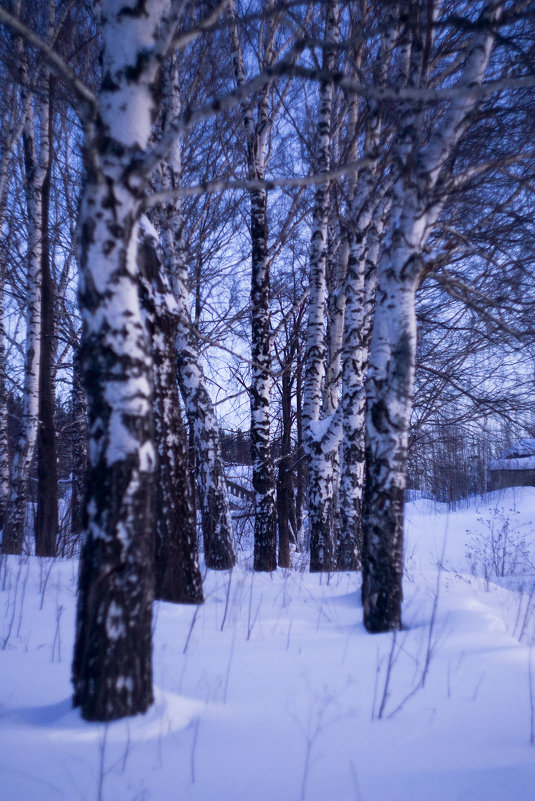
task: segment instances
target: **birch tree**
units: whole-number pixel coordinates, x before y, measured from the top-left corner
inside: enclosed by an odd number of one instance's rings
[[[325,316],[327,241],[330,192],[328,180],[317,186],[313,214],[310,260],[310,286],[303,412],[306,451],[309,461],[309,520],[310,542],[310,570],[314,572],[335,569],[334,517],[334,464],[341,435],[340,416],[331,415],[320,422],[322,403],[322,384],[325,374],[324,322]],[[322,82],[319,91],[317,134],[317,169],[320,174],[330,172],[331,125],[333,86],[331,82]],[[322,67],[325,71],[334,72],[336,61],[336,49],[328,46],[337,44],[339,37],[339,3],[333,0],[326,7],[325,44]]]
[[[184,221],[180,196],[162,204],[159,214],[163,252],[177,305],[176,349],[179,383],[193,435],[197,481],[200,494],[205,563],[208,568],[231,569],[235,563],[232,522],[220,450],[217,421],[203,372],[199,350],[191,322],[187,251],[184,235]],[[166,71],[162,129],[165,134],[179,119],[181,111],[180,89],[178,79],[179,60],[174,58]],[[160,169],[159,183],[163,191],[172,192],[182,185],[182,141],[177,137]]]
[[[141,285],[142,304],[145,312],[152,353],[153,373],[154,438],[157,457],[155,500],[156,505],[154,562],[156,599],[177,603],[199,603],[203,601],[202,582],[198,560],[193,487],[189,477],[186,437],[183,425],[177,384],[175,347],[178,311],[158,250],[157,233],[145,226],[138,252],[138,261],[142,278]]]
[[[153,597],[153,521],[153,476],[156,460],[153,437],[151,350],[138,293],[139,273],[137,257],[141,183],[129,173],[136,160],[148,147],[156,109],[155,89],[163,49],[172,34],[171,4],[164,1],[120,3],[104,0],[96,4],[103,41],[102,82],[96,106],[86,130],[84,182],[80,225],[81,262],[80,299],[83,321],[81,353],[82,371],[87,396],[90,445],[73,670],[74,704],[80,706],[85,719],[108,720],[145,711],[153,700],[151,652],[151,604]]]
[[[425,104],[408,100],[401,107],[393,153],[393,184],[391,194],[391,209],[383,241],[383,251],[379,262],[377,295],[370,353],[370,366],[367,384],[367,427],[363,578],[362,589],[365,627],[372,632],[396,629],[401,626],[402,578],[402,528],[409,422],[414,379],[416,344],[415,293],[422,275],[422,249],[445,201],[439,186],[455,146],[467,128],[478,97],[474,91],[483,81],[491,53],[495,27],[504,4],[498,0],[481,3],[473,35],[466,35],[463,67],[456,84],[463,91],[448,102],[442,113],[435,114],[428,135],[425,123]],[[435,27],[440,11],[440,2],[421,4],[411,3],[411,25],[409,36],[401,39],[408,64],[407,85],[411,88],[427,88]]]
[[[31,99],[31,93],[20,89],[17,83],[11,79],[7,68],[3,65],[2,76],[6,90],[2,96],[0,127],[0,230],[3,231],[6,215],[8,187],[14,151],[22,133]],[[7,277],[8,255],[7,250],[4,254],[0,268],[0,528],[4,529],[10,493],[10,473],[8,439],[8,415],[7,406],[8,398],[6,364],[6,342],[4,296]],[[15,50],[19,61],[20,74],[24,79],[26,68],[26,58],[20,37],[14,37],[7,31],[4,46],[8,51]],[[14,14],[20,14],[20,0],[14,6]]]
[[[275,483],[274,472],[270,449],[271,332],[270,327],[270,264],[268,247],[267,194],[265,189],[259,188],[249,192],[251,237],[251,380],[250,393],[251,415],[251,440],[253,464],[253,487],[255,492],[254,569],[260,571],[271,571],[277,567]],[[267,82],[260,92],[256,105],[251,99],[242,103],[242,122],[246,138],[248,179],[264,181],[268,147],[273,121],[270,106],[271,86]],[[259,40],[262,67],[269,67],[273,63],[276,27],[273,0],[269,0],[265,5],[266,17],[262,24]],[[245,84],[245,69],[235,10],[235,2],[231,1],[228,12],[232,41],[232,64],[236,84],[239,88]]]
[[[81,264],[80,303],[83,317],[82,366],[88,402],[90,448],[73,673],[74,701],[87,719],[108,720],[145,711],[152,701],[151,630],[151,603],[153,596],[153,478],[156,461],[153,427],[152,354],[139,296],[138,231],[146,178],[165,155],[177,133],[150,150],[150,139],[157,112],[158,86],[164,61],[180,44],[175,34],[183,4],[164,0],[119,4],[114,0],[104,0],[98,4],[103,44],[103,80],[86,133],[86,175],[81,204]],[[217,19],[222,9],[221,4],[182,40],[187,44]]]
[[[49,158],[42,186],[42,240],[41,263],[41,321],[40,344],[39,385],[39,423],[37,435],[37,498],[35,522],[35,551],[37,556],[55,556],[58,525],[58,476],[55,419],[55,389],[53,380],[56,346],[55,317],[55,289],[51,266],[50,217],[50,208],[52,173],[53,105],[53,79],[49,77],[48,88],[48,124]]]
[[[20,435],[12,464],[8,510],[2,542],[3,553],[21,553],[23,544],[30,469],[37,438],[39,419],[39,390],[41,331],[41,309],[43,242],[43,192],[49,168],[50,153],[49,128],[48,72],[45,67],[41,75],[39,96],[28,107],[24,124],[23,136],[28,226],[27,267],[26,281],[27,303],[23,402],[23,417]],[[50,38],[52,28],[51,21],[54,5],[48,3],[47,34]]]
[[[375,297],[377,261],[384,214],[384,182],[380,180],[379,163],[383,117],[379,103],[373,98],[366,98],[362,104],[361,113],[364,120],[362,153],[364,164],[356,174],[347,211],[347,262],[345,271],[343,293],[345,301],[342,355],[342,401],[343,433],[341,450],[340,481],[338,568],[352,570],[360,566],[362,547],[361,526],[365,463],[365,377],[368,364],[368,353]],[[383,16],[384,30],[377,47],[368,47],[366,63],[373,72],[378,87],[384,87],[396,38],[395,7],[393,3]],[[360,51],[353,57],[352,74],[356,75],[361,67]],[[355,148],[358,140],[358,127],[354,134]]]

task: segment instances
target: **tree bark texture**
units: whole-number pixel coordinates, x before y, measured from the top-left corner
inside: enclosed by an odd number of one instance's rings
[[[412,286],[407,286],[384,271],[379,280],[367,391],[367,431],[365,501],[363,533],[364,538],[363,581],[362,590],[365,626],[370,631],[390,631],[401,627],[403,556],[402,534],[408,436],[415,363],[416,329],[414,310],[415,280]]]
[[[308,457],[309,481],[309,512],[310,568],[312,572],[335,570],[334,497],[334,476],[338,438],[333,439],[329,417],[319,425],[322,412],[322,383],[325,376],[325,353],[324,330],[326,286],[327,244],[330,194],[329,181],[317,185],[313,213],[313,225],[310,253],[310,288],[303,412],[305,450]],[[317,168],[319,173],[327,173],[330,168],[331,127],[333,88],[331,83],[322,83],[320,87],[317,129]],[[326,8],[325,42],[336,44],[339,37],[339,10],[337,1],[331,0]],[[334,47],[324,49],[322,68],[331,72],[336,64],[336,51]],[[334,421],[335,414],[331,412],[330,421]]]
[[[74,541],[80,537],[83,528],[82,517],[83,519],[82,508],[86,492],[88,430],[86,416],[87,406],[82,381],[79,345],[74,350],[73,363],[73,372],[71,398],[72,408],[72,445],[71,449],[72,457],[71,498],[71,530]]]
[[[37,504],[35,522],[35,552],[37,556],[56,557],[58,525],[58,474],[55,417],[54,361],[55,357],[55,288],[50,261],[49,213],[51,180],[51,159],[49,158],[42,189],[42,243],[41,258],[42,276],[41,299],[41,353],[39,379],[39,425],[37,437]],[[52,143],[52,104],[49,98],[49,143]]]
[[[0,291],[0,529],[4,529],[8,505],[10,477],[8,434],[8,419],[7,404],[8,400],[6,366],[6,348],[4,318],[4,269],[0,273],[1,280]]]
[[[368,364],[368,354],[374,302],[378,251],[378,227],[382,222],[384,186],[376,186],[382,119],[381,109],[376,99],[370,97],[364,101],[363,114],[365,125],[362,154],[366,162],[355,174],[352,184],[353,193],[349,200],[344,227],[347,251],[347,259],[343,291],[345,307],[342,353],[342,391],[343,431],[340,474],[339,535],[337,561],[340,570],[355,570],[360,567],[362,547],[362,499],[365,469],[365,377]],[[381,89],[385,84],[397,33],[397,7],[392,3],[385,11],[385,25],[375,64],[375,81]],[[354,133],[353,158],[357,156],[358,143],[357,128],[357,107],[352,103],[349,112]],[[354,52],[351,73],[357,76],[360,66],[360,49]]]
[[[253,487],[255,491],[254,569],[258,571],[272,571],[277,567],[276,536],[275,482],[270,442],[271,337],[269,304],[270,292],[270,274],[267,249],[267,194],[264,190],[251,193],[251,231],[252,249],[251,272],[251,341],[252,377],[250,389],[251,417],[251,439],[253,474]]]
[[[426,142],[422,142],[424,107],[416,102],[402,104],[400,123],[393,151],[391,207],[384,248],[379,264],[376,305],[370,352],[370,366],[366,388],[367,404],[366,484],[363,535],[364,554],[362,591],[365,627],[373,633],[401,628],[403,532],[403,517],[409,422],[411,411],[416,349],[415,292],[422,273],[422,250],[444,202],[444,193],[440,193],[440,182],[454,148],[465,131],[477,100],[477,94],[468,93],[452,100],[435,122]],[[460,86],[475,87],[483,81],[494,38],[492,26],[501,13],[502,3],[490,0],[482,5],[480,31],[468,42]],[[414,35],[407,50],[407,83],[411,86],[425,85],[428,62],[424,57],[421,38]],[[427,10],[428,15],[436,13],[436,6],[432,3]]]
[[[47,98],[42,98],[38,105],[40,135],[38,145],[32,110],[28,113],[23,134],[24,156],[27,186],[28,234],[27,303],[22,426],[12,465],[8,511],[2,544],[2,552],[20,554],[23,546],[29,477],[37,438],[39,419],[39,382],[41,346],[42,222],[43,188],[49,164],[49,106]]]
[[[297,527],[295,511],[294,486],[292,470],[291,449],[291,380],[287,369],[282,374],[282,421],[281,454],[278,467],[277,486],[278,553],[278,567],[290,568],[290,540],[297,544]]]
[[[19,93],[18,87],[13,83],[11,87],[11,101],[8,112],[2,116],[0,127],[0,229],[3,229],[8,200],[8,185],[12,160],[16,145],[22,135],[31,100],[31,94],[24,90]],[[6,334],[4,317],[5,301],[4,297],[7,265],[3,264],[0,270],[0,435],[0,529],[5,530],[10,491],[10,473],[8,435],[8,412],[7,408],[8,398],[6,364]],[[22,82],[27,84],[27,67],[20,37],[16,37],[16,48]],[[12,12],[18,17],[20,14],[21,0],[16,0],[12,5]]]
[[[341,476],[340,488],[338,565],[340,569],[355,570],[359,568],[362,547],[361,534],[361,511],[365,461],[365,376],[368,363],[369,338],[375,290],[377,247],[369,247],[368,233],[377,199],[372,195],[373,181],[373,170],[367,166],[360,172],[352,205],[352,223],[349,234],[348,260],[345,287],[346,305],[345,309],[342,368],[342,397],[343,431],[340,472]],[[366,148],[371,161],[371,148]]]
[[[153,476],[154,464],[150,349],[143,319],[137,300],[137,275],[131,260],[136,235],[135,206],[123,190],[120,205],[114,196],[118,189],[118,174],[108,184],[102,176],[89,174],[84,191],[84,206],[82,210],[82,274],[80,298],[84,319],[81,359],[87,397],[90,442],[79,585],[75,652],[73,665],[74,701],[86,719],[108,720],[145,711],[152,701],[151,635],[151,605],[153,597]],[[110,259],[106,244],[112,240],[117,259]],[[109,210],[118,206],[122,212],[120,219]],[[113,152],[101,154],[113,163]]]
[[[159,63],[156,45],[167,35],[165,14],[170,11],[167,0],[121,4],[103,0],[98,5],[103,43],[103,79],[98,98],[99,107],[86,128],[85,171],[80,218],[81,272],[79,294],[83,322],[81,352],[82,370],[88,403],[89,455],[73,666],[74,701],[86,719],[104,721],[144,712],[153,701],[151,611],[153,596],[154,515],[153,480],[156,461],[153,437],[152,357],[139,297],[139,271],[137,261],[138,221],[144,182],[130,173],[133,165],[146,150],[155,116]]]
[[[140,244],[138,258],[142,275],[142,303],[145,310],[153,357],[154,415],[155,443],[158,461],[156,472],[155,513],[155,555],[154,562],[156,599],[176,603],[203,603],[202,581],[198,560],[195,512],[192,489],[189,473],[186,437],[182,422],[177,380],[175,349],[177,321],[177,308],[168,283],[165,278],[155,242],[146,235]]]
[[[271,571],[277,568],[277,543],[275,478],[270,443],[271,340],[270,321],[270,264],[268,246],[267,194],[264,189],[250,191],[251,273],[251,385],[249,390],[251,411],[252,482],[255,491],[254,566],[255,571]],[[251,101],[242,103],[242,122],[246,137],[248,178],[262,181],[265,175],[268,140],[272,125],[270,104],[271,86],[266,84],[258,98],[255,122]],[[231,58],[235,80],[238,87],[245,83],[245,72],[233,1],[228,12],[231,26],[232,44]],[[273,0],[268,0],[264,9],[269,13],[263,32],[261,59],[263,66],[270,67],[274,57],[274,38],[277,24],[272,13],[274,6]]]
[[[184,240],[184,224],[180,197],[161,208],[160,223],[165,264],[170,276],[177,305],[176,336],[176,348],[179,385],[193,436],[197,482],[199,489],[205,565],[213,569],[231,569],[235,563],[232,521],[220,449],[217,421],[202,369],[200,356],[191,321],[186,244]],[[173,60],[166,75],[163,131],[180,117],[180,96],[176,78],[177,65]],[[182,179],[181,141],[176,140],[161,170],[161,187],[168,191],[179,187]]]

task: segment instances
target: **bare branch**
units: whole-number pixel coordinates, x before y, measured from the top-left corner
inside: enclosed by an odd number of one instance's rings
[[[223,177],[191,186],[183,186],[171,191],[156,192],[147,197],[144,202],[144,207],[149,208],[169,201],[177,197],[195,197],[205,194],[233,190],[256,191],[260,190],[271,191],[282,188],[295,187],[306,187],[343,177],[347,172],[369,164],[369,159],[360,159],[345,164],[336,169],[325,173],[311,174],[306,176],[291,178],[276,178],[264,180],[256,179],[233,179]]]
[[[21,36],[41,53],[48,65],[55,75],[67,83],[74,91],[80,101],[94,109],[97,104],[96,97],[91,91],[76,75],[70,66],[45,42],[19,20],[4,9],[0,7],[0,20]]]

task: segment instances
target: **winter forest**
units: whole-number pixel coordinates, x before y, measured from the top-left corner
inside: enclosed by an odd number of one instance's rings
[[[521,0],[0,0],[0,579],[2,675],[11,674],[0,708],[1,764],[10,777],[0,796],[11,801],[42,798],[274,801],[328,799],[367,801],[528,801],[533,798],[535,723],[535,488],[535,452],[535,2]],[[456,720],[478,741],[488,709],[481,700],[487,688],[495,706],[496,754],[483,747],[474,762],[440,769],[429,786],[422,777],[435,758],[428,711],[451,701],[449,712],[437,713],[436,737],[454,753]],[[480,642],[478,655],[500,648],[503,662],[483,659],[458,685],[475,703],[469,716],[452,689],[470,642]],[[392,743],[409,730],[427,765],[401,781]],[[371,759],[358,757],[360,736],[384,750],[397,790],[382,783]],[[17,768],[24,737],[35,744],[40,790]],[[146,765],[130,775],[130,751],[146,740],[158,742]],[[26,703],[21,683],[31,666],[43,677],[42,693]],[[258,754],[237,729],[245,719],[265,732]],[[44,731],[67,747],[62,766],[42,742]],[[264,762],[285,762],[289,753],[293,767],[270,779]],[[284,724],[276,716],[274,697],[294,710]],[[75,783],[72,767],[80,758],[93,766]],[[503,465],[514,475],[511,484],[494,478]],[[298,681],[303,652],[312,672]],[[215,751],[214,776],[201,768]],[[277,681],[279,650],[288,662]],[[226,753],[233,737],[241,757]]]

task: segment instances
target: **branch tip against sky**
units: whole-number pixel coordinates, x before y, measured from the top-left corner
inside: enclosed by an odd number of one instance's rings
[[[144,206],[148,208],[164,203],[178,197],[194,197],[209,193],[233,190],[255,191],[260,190],[271,191],[284,188],[300,188],[319,184],[339,178],[351,171],[356,170],[369,164],[370,160],[365,158],[345,163],[338,168],[325,173],[312,173],[306,176],[287,178],[275,178],[263,180],[257,179],[240,179],[221,177],[191,186],[183,186],[171,191],[156,192],[150,195],[145,199]]]
[[[478,86],[463,85],[439,88],[421,88],[409,87],[389,88],[369,86],[355,80],[341,72],[331,72],[296,64],[296,56],[308,46],[304,39],[294,43],[287,53],[282,56],[277,63],[259,73],[228,93],[215,97],[202,107],[185,109],[182,118],[151,152],[137,162],[136,173],[149,174],[161,159],[166,156],[174,140],[203,119],[233,108],[250,95],[260,90],[268,83],[279,77],[292,76],[316,82],[331,82],[347,92],[382,101],[416,100],[428,102],[437,102],[464,97],[475,94],[481,97],[502,91],[531,88],[535,86],[535,73],[526,73],[489,81]],[[59,54],[28,27],[5,9],[0,7],[0,20],[39,51],[51,70],[69,86],[82,106],[80,110],[82,117],[88,105],[92,112],[97,106],[97,98]],[[171,39],[171,45],[183,47],[216,24],[226,4],[221,1],[212,14],[191,31]]]
[[[86,85],[77,77],[75,73],[62,57],[57,54],[52,47],[45,42],[19,20],[0,6],[0,21],[7,25],[16,33],[23,37],[28,43],[40,51],[44,59],[57,76],[66,82],[72,89],[78,100],[89,105],[92,109],[96,107],[97,103],[96,97]]]

